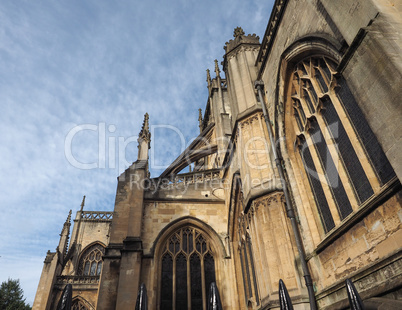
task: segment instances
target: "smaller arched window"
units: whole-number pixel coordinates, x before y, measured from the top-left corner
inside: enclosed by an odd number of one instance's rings
[[[99,244],[94,244],[84,251],[82,255],[80,260],[78,274],[85,276],[99,276],[101,272],[102,268],[102,257],[105,252],[104,247]]]
[[[209,289],[212,282],[216,282],[215,275],[215,266],[214,253],[211,246],[211,242],[206,234],[190,225],[179,229],[171,235],[163,246],[161,261],[161,309],[186,309],[190,308],[194,310],[201,309],[206,309]]]

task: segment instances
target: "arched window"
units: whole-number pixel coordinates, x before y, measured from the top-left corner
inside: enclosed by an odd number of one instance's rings
[[[99,244],[95,244],[86,249],[85,251],[81,256],[80,262],[79,264],[78,275],[91,276],[99,276],[101,272],[102,268],[102,256],[104,255],[105,251],[104,247]]]
[[[243,195],[242,191],[240,190],[241,184],[239,181],[240,184],[236,194],[236,220],[234,224],[233,242],[234,248],[234,256],[236,268],[238,270],[236,274],[238,290],[243,292],[244,296],[244,305],[248,306],[252,304],[251,300],[254,300],[258,306],[260,301],[254,262],[253,246],[249,231],[249,226],[248,215],[244,214]],[[239,300],[240,298],[240,292],[239,293]]]
[[[210,242],[206,235],[194,227],[186,226],[173,233],[167,240],[162,250],[161,265],[161,298],[160,309],[189,309],[191,304],[191,310],[206,309],[207,304],[207,300],[210,284],[215,281],[215,267],[214,254],[211,248]]]
[[[341,221],[371,197],[377,189],[392,179],[395,174],[382,149],[352,94],[345,81],[335,70],[336,66],[334,62],[325,57],[309,57],[296,64],[291,75],[289,99],[292,105],[293,117],[297,138],[296,144],[323,224],[326,233],[335,227],[337,221]]]

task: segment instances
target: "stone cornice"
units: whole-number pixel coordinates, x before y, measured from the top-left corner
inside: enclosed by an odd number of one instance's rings
[[[284,11],[289,0],[276,0],[274,4],[268,24],[267,28],[265,32],[259,53],[257,57],[256,65],[261,64],[260,68],[263,69],[267,60],[267,57],[273,44],[277,31]]]

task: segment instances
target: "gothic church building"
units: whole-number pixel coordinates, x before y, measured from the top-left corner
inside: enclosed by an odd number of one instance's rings
[[[248,35],[240,28],[235,29],[234,38],[226,43],[221,68],[216,60],[214,73],[207,72],[208,97],[204,113],[200,113],[198,138],[157,178],[149,178],[148,153],[150,142],[149,119],[147,114],[138,140],[138,158],[118,179],[114,212],[85,211],[83,207],[76,214],[70,237],[71,213],[64,225],[56,252],[47,252],[33,307],[37,310],[55,309],[66,284],[73,284],[73,310],[134,310],[140,283],[147,285],[148,309],[206,309],[209,284],[216,282],[224,309],[279,309],[278,281],[282,279],[286,285],[295,309],[344,309],[349,307],[345,285],[346,277],[352,280],[366,305],[397,304],[402,297],[402,211],[401,207],[402,149],[402,105],[401,101],[402,71],[402,5],[400,1],[372,0],[276,0],[264,36]]]

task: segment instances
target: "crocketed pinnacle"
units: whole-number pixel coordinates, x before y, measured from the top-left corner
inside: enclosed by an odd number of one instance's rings
[[[80,211],[82,212],[85,205],[85,200],[86,196],[84,195],[82,200],[81,207]]]
[[[147,140],[150,141],[150,137],[151,135],[149,131],[149,117],[148,113],[145,113],[142,128],[139,134],[139,139],[143,140]]]
[[[206,70],[207,74],[207,83],[209,87],[211,85],[211,81],[210,70],[208,69]]]
[[[71,224],[71,218],[72,210],[70,209],[66,222],[66,224]]]
[[[219,60],[215,59],[215,69],[216,77],[220,77],[220,70],[219,68],[218,61]]]
[[[241,27],[236,27],[234,30],[234,32],[233,36],[236,38],[240,36],[246,35],[245,34],[245,33]]]
[[[198,117],[200,132],[202,127],[203,122],[202,113],[202,109],[200,109],[202,108],[198,109],[199,113],[199,119]]]
[[[66,220],[61,231],[60,237],[61,236],[64,234],[67,234],[67,236],[69,232],[69,228],[71,224],[71,218],[72,210],[70,210]],[[66,230],[67,228],[67,232]]]

